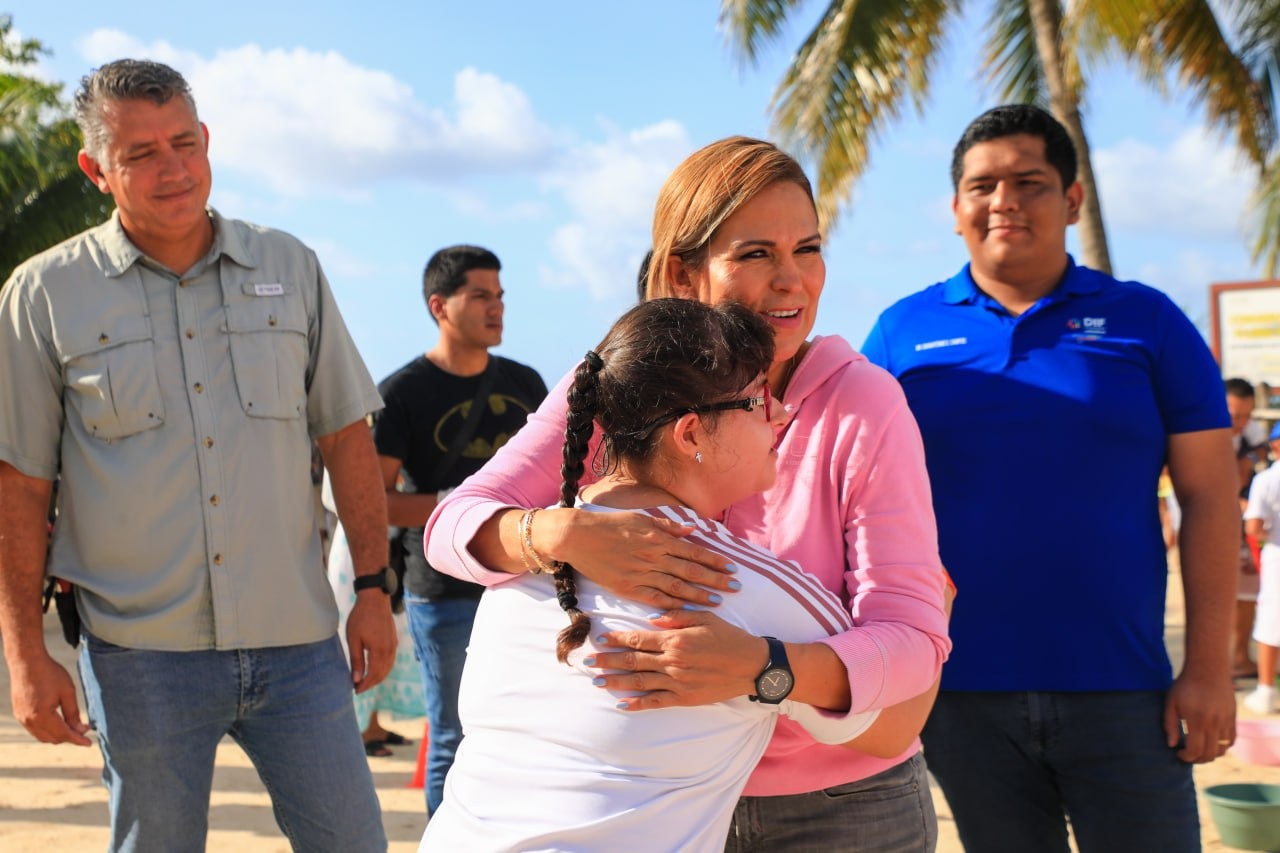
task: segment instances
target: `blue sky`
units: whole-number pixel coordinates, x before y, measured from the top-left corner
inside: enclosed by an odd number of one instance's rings
[[[316,0],[304,6],[230,0],[207,4],[25,0],[9,6],[16,29],[55,51],[38,68],[42,77],[67,83],[66,95],[88,69],[124,55],[164,60],[188,76],[211,135],[215,206],[224,214],[292,231],[316,250],[375,380],[431,346],[436,334],[420,296],[420,271],[433,250],[456,242],[479,243],[500,254],[508,299],[504,354],[537,367],[550,384],[571,366],[633,299],[635,268],[647,245],[654,198],[663,179],[684,156],[709,141],[733,134],[769,136],[767,104],[800,33],[787,34],[754,68],[744,67],[729,52],[712,0],[400,3]],[[1245,248],[1244,215],[1252,178],[1226,141],[1203,128],[1203,115],[1184,97],[1164,101],[1118,64],[1094,70],[1086,116],[1117,273],[1164,289],[1205,329],[1209,282],[1259,279]],[[880,311],[900,297],[954,273],[967,259],[950,217],[949,150],[969,119],[997,101],[976,70],[985,3],[976,3],[955,29],[935,73],[923,118],[908,109],[874,146],[872,163],[825,247],[829,275],[815,332],[843,335],[858,347]],[[811,18],[820,7],[812,1],[802,11]]]

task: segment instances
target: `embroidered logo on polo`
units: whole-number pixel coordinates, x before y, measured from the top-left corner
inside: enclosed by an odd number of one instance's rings
[[[968,344],[967,337],[952,337],[954,338],[942,339],[916,344],[914,348],[915,352],[920,352],[947,347]]]
[[[1103,317],[1082,317],[1069,319],[1066,324],[1068,330],[1074,334],[1073,336],[1080,340],[1095,340],[1107,334],[1107,319]]]

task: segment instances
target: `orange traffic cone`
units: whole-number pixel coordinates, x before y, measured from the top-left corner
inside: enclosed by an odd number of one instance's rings
[[[424,724],[424,731],[420,742],[415,771],[412,779],[406,787],[411,788],[422,789],[425,785],[425,768],[428,751],[429,731],[429,724]]]

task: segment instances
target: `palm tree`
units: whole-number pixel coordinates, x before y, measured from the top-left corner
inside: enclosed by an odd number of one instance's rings
[[[1242,151],[1262,170],[1276,147],[1276,57],[1280,55],[1280,0],[1074,0],[1065,5],[1059,0],[992,0],[983,69],[1003,100],[1044,103],[1065,126],[1076,144],[1085,199],[1079,229],[1084,262],[1109,273],[1111,264],[1081,111],[1087,84],[1081,68],[1117,53],[1131,59],[1145,79],[1162,88],[1171,71],[1205,108],[1210,123],[1231,133]],[[816,163],[819,212],[826,223],[834,222],[853,185],[868,166],[870,146],[909,101],[922,113],[929,91],[929,80],[944,38],[961,14],[964,0],[831,0],[815,27],[804,40],[778,86],[771,105],[776,132]],[[753,62],[763,45],[775,38],[800,0],[722,0],[721,21],[740,57]],[[1271,218],[1260,217],[1257,257],[1269,250],[1272,265],[1280,242],[1280,188],[1258,198],[1261,206],[1271,199]],[[1231,25],[1229,37],[1214,10],[1219,5]],[[1269,68],[1272,76],[1264,80],[1258,75]]]
[[[113,209],[110,197],[100,193],[79,170],[75,159],[81,144],[80,133],[60,99],[61,86],[8,70],[0,72],[0,284],[8,278],[14,267],[31,256],[105,219]],[[9,17],[0,17],[0,58],[10,70],[33,64],[43,49],[35,39],[14,43],[10,38],[12,23]]]

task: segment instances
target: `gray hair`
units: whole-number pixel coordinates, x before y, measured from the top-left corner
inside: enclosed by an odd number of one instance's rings
[[[193,95],[187,82],[177,71],[161,63],[145,60],[121,59],[104,65],[82,78],[74,101],[76,121],[82,133],[85,151],[96,160],[100,160],[108,142],[108,134],[103,117],[103,102],[145,99],[157,105],[164,105],[175,96],[181,96],[190,108],[193,116],[198,116]]]

